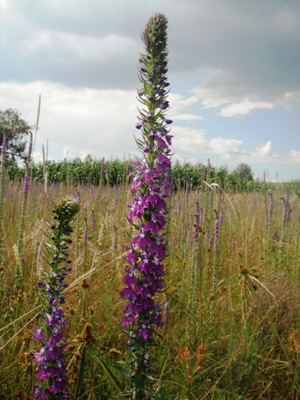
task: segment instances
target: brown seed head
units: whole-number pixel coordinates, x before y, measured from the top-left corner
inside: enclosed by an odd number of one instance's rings
[[[96,340],[93,334],[92,333],[92,326],[91,324],[87,322],[84,326],[82,333],[79,335],[77,335],[77,339],[80,341],[85,342],[87,346],[90,346],[95,343]]]

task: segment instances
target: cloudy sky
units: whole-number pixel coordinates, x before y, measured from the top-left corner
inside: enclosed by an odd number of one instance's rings
[[[170,101],[171,107],[167,116],[175,121],[172,126],[174,160],[206,163],[208,158],[214,166],[226,165],[231,171],[241,162],[249,163],[257,177],[284,180],[300,178],[300,0],[90,0],[0,0],[0,109],[15,108],[31,124],[35,124],[39,93],[42,98],[40,124],[35,147],[35,159],[40,160],[43,145],[49,144],[49,159],[81,157],[91,154],[98,158],[127,158],[136,154],[134,136],[137,111],[136,89],[140,87],[137,73],[139,53],[144,50],[140,36],[149,17],[155,12],[162,12],[168,17]]]

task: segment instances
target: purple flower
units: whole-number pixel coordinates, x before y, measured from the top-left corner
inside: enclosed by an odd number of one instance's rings
[[[41,327],[36,327],[34,328],[35,332],[32,336],[32,339],[36,341],[39,341],[40,339],[44,340],[45,339],[45,335]]]
[[[285,198],[280,198],[282,199],[284,203],[283,220],[283,225],[285,225],[289,223],[291,216],[292,209],[290,208],[289,197],[289,193],[287,189]]]
[[[145,300],[148,296],[152,296],[154,294],[153,291],[152,289],[151,291],[151,286],[146,282],[145,282],[137,288],[137,292],[136,292],[141,298],[141,300]]]
[[[161,230],[162,226],[162,224],[159,224],[156,218],[155,222],[153,221],[149,221],[145,224],[144,228],[145,232],[151,232],[152,234],[156,234]]]
[[[137,128],[141,130],[142,139],[136,139],[139,149],[143,154],[143,159],[133,163],[133,170],[130,174],[133,198],[129,203],[128,220],[132,225],[133,232],[126,257],[129,266],[125,268],[125,275],[123,279],[125,286],[119,295],[127,302],[123,308],[124,315],[122,326],[128,330],[130,354],[143,351],[148,352],[148,348],[155,339],[156,328],[161,325],[161,317],[162,307],[154,301],[157,293],[163,289],[164,267],[163,263],[166,253],[166,241],[164,237],[164,232],[168,213],[166,199],[170,194],[172,186],[170,179],[171,166],[170,155],[170,146],[172,137],[169,133],[169,125],[173,122],[165,117],[165,113],[169,105],[165,88],[169,86],[166,75],[167,70],[166,29],[168,20],[161,14],[155,14],[150,20],[142,36],[145,47],[145,53],[140,56],[140,77],[143,87],[138,93],[142,107],[139,113]],[[146,398],[146,392],[142,387],[150,369],[146,357],[133,358],[131,376],[131,382],[132,392],[136,398]],[[142,372],[143,377],[139,376]],[[144,365],[135,365],[140,363]]]
[[[34,400],[38,399],[43,400],[47,400],[48,396],[41,386],[36,386],[38,387],[33,387],[32,389],[34,392]]]
[[[129,302],[123,309],[123,311],[126,315],[128,313],[134,316],[138,315],[139,311],[141,311],[140,306],[141,305],[137,302],[137,298],[136,296],[130,300],[130,304]]]
[[[64,279],[70,269],[67,265],[72,262],[68,258],[68,244],[72,243],[68,237],[72,231],[70,224],[79,209],[78,201],[73,198],[67,197],[60,202],[53,210],[54,220],[58,222],[55,226],[56,235],[50,239],[54,242],[48,247],[54,249],[49,266],[51,270],[38,285],[44,297],[48,302],[48,306],[44,311],[42,324],[38,327],[34,328],[35,332],[32,337],[33,340],[41,343],[41,348],[35,352],[34,357],[35,361],[39,368],[36,378],[42,383],[33,387],[34,395],[34,399],[46,399],[54,396],[51,393],[55,394],[55,398],[64,399],[69,399],[67,388],[66,369],[64,357],[65,343],[63,338],[66,331],[67,323],[62,310],[59,306],[65,302],[65,299],[61,292],[67,285],[64,283]]]
[[[131,189],[133,193],[137,191],[137,189],[141,187],[142,185],[142,184],[141,180],[137,177],[136,176],[133,180],[133,181],[131,185]]]
[[[160,104],[160,108],[164,110],[168,108],[169,106],[169,102],[168,101],[164,101]]]
[[[51,377],[53,373],[52,368],[48,368],[46,367],[45,369],[41,369],[37,375],[37,378],[40,380],[46,380],[50,378],[48,377]]]
[[[154,182],[154,178],[155,180],[158,176],[158,171],[154,169],[150,169],[148,165],[149,164],[144,164],[141,169],[141,172],[143,172],[142,181],[143,183],[148,182]]]
[[[127,312],[125,315],[125,316],[123,320],[122,326],[125,328],[126,328],[131,325],[134,325],[136,321],[135,317],[131,315],[131,314]]]
[[[141,321],[140,324],[140,329],[138,330],[138,334],[142,339],[146,341],[147,340],[151,337],[153,332],[152,331],[149,325],[149,321]]]
[[[138,281],[134,274],[134,270],[133,272],[131,268],[130,271],[124,276],[123,281],[126,285],[129,285],[127,286],[133,285],[137,286],[138,282]]]
[[[131,264],[137,261],[138,259],[138,257],[135,251],[131,249],[130,249],[127,254],[127,262]]]
[[[137,236],[133,238],[132,242],[133,246],[137,246],[142,250],[143,250],[148,246],[149,248],[152,244],[152,241],[150,237],[147,234],[144,227],[141,227],[140,230],[140,234]]]
[[[44,361],[44,357],[43,353],[45,352],[45,349],[40,350],[42,351],[37,351],[34,355],[34,357],[37,363],[39,364],[43,362]]]
[[[135,293],[134,289],[130,286],[126,286],[120,293],[121,297],[124,298],[132,299],[135,298]]]
[[[45,354],[45,359],[46,361],[51,360],[56,360],[58,357],[60,353],[60,349],[56,346],[55,345],[48,348]]]
[[[51,385],[48,389],[50,393],[56,393],[60,391],[64,393],[66,391],[67,381],[67,380],[62,378],[58,378],[53,385]]]
[[[153,261],[150,261],[149,258],[144,258],[139,264],[138,266],[138,270],[146,274],[147,275],[153,272],[153,271],[155,267],[155,263],[154,265]],[[149,257],[149,255],[147,256]]]

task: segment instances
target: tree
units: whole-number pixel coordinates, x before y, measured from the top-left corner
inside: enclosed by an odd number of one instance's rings
[[[251,168],[248,164],[244,163],[240,163],[237,168],[233,171],[233,175],[234,174],[244,181],[253,181],[254,179],[253,173]]]
[[[0,146],[2,145],[4,135],[6,138],[6,160],[8,164],[15,164],[18,158],[25,160],[27,156],[25,153],[26,143],[25,137],[30,133],[32,128],[25,120],[21,118],[20,113],[16,110],[10,108],[4,111],[0,111]]]

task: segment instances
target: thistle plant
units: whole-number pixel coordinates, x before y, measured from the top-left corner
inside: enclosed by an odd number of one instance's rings
[[[71,223],[75,216],[79,210],[79,203],[74,197],[66,197],[57,204],[52,211],[53,216],[53,220],[48,229],[53,232],[49,237],[50,242],[45,245],[45,252],[47,259],[49,270],[44,272],[43,278],[38,282],[38,286],[41,292],[41,299],[43,307],[43,313],[40,325],[36,327],[32,338],[41,345],[41,348],[35,352],[34,357],[39,370],[36,377],[39,382],[35,384],[33,388],[34,394],[34,399],[68,399],[69,395],[67,389],[66,368],[64,357],[65,345],[64,335],[66,330],[67,321],[64,316],[61,306],[65,301],[62,291],[68,286],[64,281],[67,274],[71,269],[70,266],[71,262],[68,251],[69,246],[72,242],[70,235],[72,232]]]
[[[133,163],[133,171],[129,174],[132,179],[131,189],[134,199],[128,204],[130,208],[128,219],[132,225],[134,232],[126,257],[128,263],[123,280],[126,286],[121,293],[121,297],[129,300],[123,310],[125,314],[123,326],[128,334],[131,358],[130,383],[131,381],[130,395],[131,399],[145,399],[150,398],[150,392],[147,387],[147,379],[150,375],[151,363],[149,357],[149,347],[155,340],[156,328],[161,325],[161,306],[154,296],[163,289],[164,266],[163,262],[166,254],[166,241],[164,235],[164,230],[168,213],[166,199],[170,194],[171,185],[170,178],[171,163],[170,158],[170,147],[172,137],[169,133],[168,125],[173,122],[165,117],[165,113],[169,105],[167,98],[169,84],[166,77],[167,69],[167,18],[161,14],[155,14],[149,19],[142,36],[146,51],[141,55],[139,76],[144,88],[138,91],[138,98],[143,107],[139,111],[138,121],[136,128],[141,131],[142,139],[136,139],[137,144],[143,155],[143,159]]]

